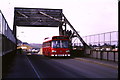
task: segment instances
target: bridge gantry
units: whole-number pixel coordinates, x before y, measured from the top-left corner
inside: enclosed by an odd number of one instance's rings
[[[78,32],[77,32],[73,26],[68,20],[62,12],[62,9],[53,9],[37,8],[18,8],[18,7],[14,9],[14,20],[13,31],[16,37],[16,26],[27,26],[27,27],[29,26],[34,27],[32,26],[37,27],[59,27],[59,35],[64,35],[69,36],[70,40],[73,41],[71,40],[75,37],[77,37],[82,44],[83,44],[84,50],[85,51],[84,54],[90,54],[90,49],[91,49],[82,38]],[[68,25],[71,29],[72,30],[67,30]]]

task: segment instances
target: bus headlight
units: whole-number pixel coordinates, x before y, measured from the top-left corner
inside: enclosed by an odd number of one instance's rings
[[[66,52],[70,52],[70,50],[66,50]]]
[[[52,50],[52,52],[57,52],[54,50]]]
[[[63,55],[66,56],[67,56],[67,54]]]
[[[70,56],[70,54],[67,55]]]
[[[55,56],[53,54],[50,56]]]

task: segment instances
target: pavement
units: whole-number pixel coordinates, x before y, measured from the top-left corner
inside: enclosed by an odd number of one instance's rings
[[[81,57],[83,58],[75,58],[75,59],[86,62],[97,64],[109,67],[113,68],[118,69],[118,62],[111,61],[103,60],[92,58],[87,58]]]

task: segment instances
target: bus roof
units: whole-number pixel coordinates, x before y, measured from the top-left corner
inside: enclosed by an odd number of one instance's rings
[[[48,42],[52,40],[59,40],[54,38],[58,37],[67,37],[65,39],[66,41],[68,37],[69,38],[68,36],[64,36],[60,35],[62,36],[57,36],[47,37],[45,38],[43,43],[46,42]]]

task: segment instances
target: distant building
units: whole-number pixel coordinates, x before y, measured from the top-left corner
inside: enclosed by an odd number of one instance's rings
[[[34,48],[30,46],[25,44],[23,44],[19,46],[18,45],[17,49],[21,49],[20,48],[24,50],[28,50]]]

